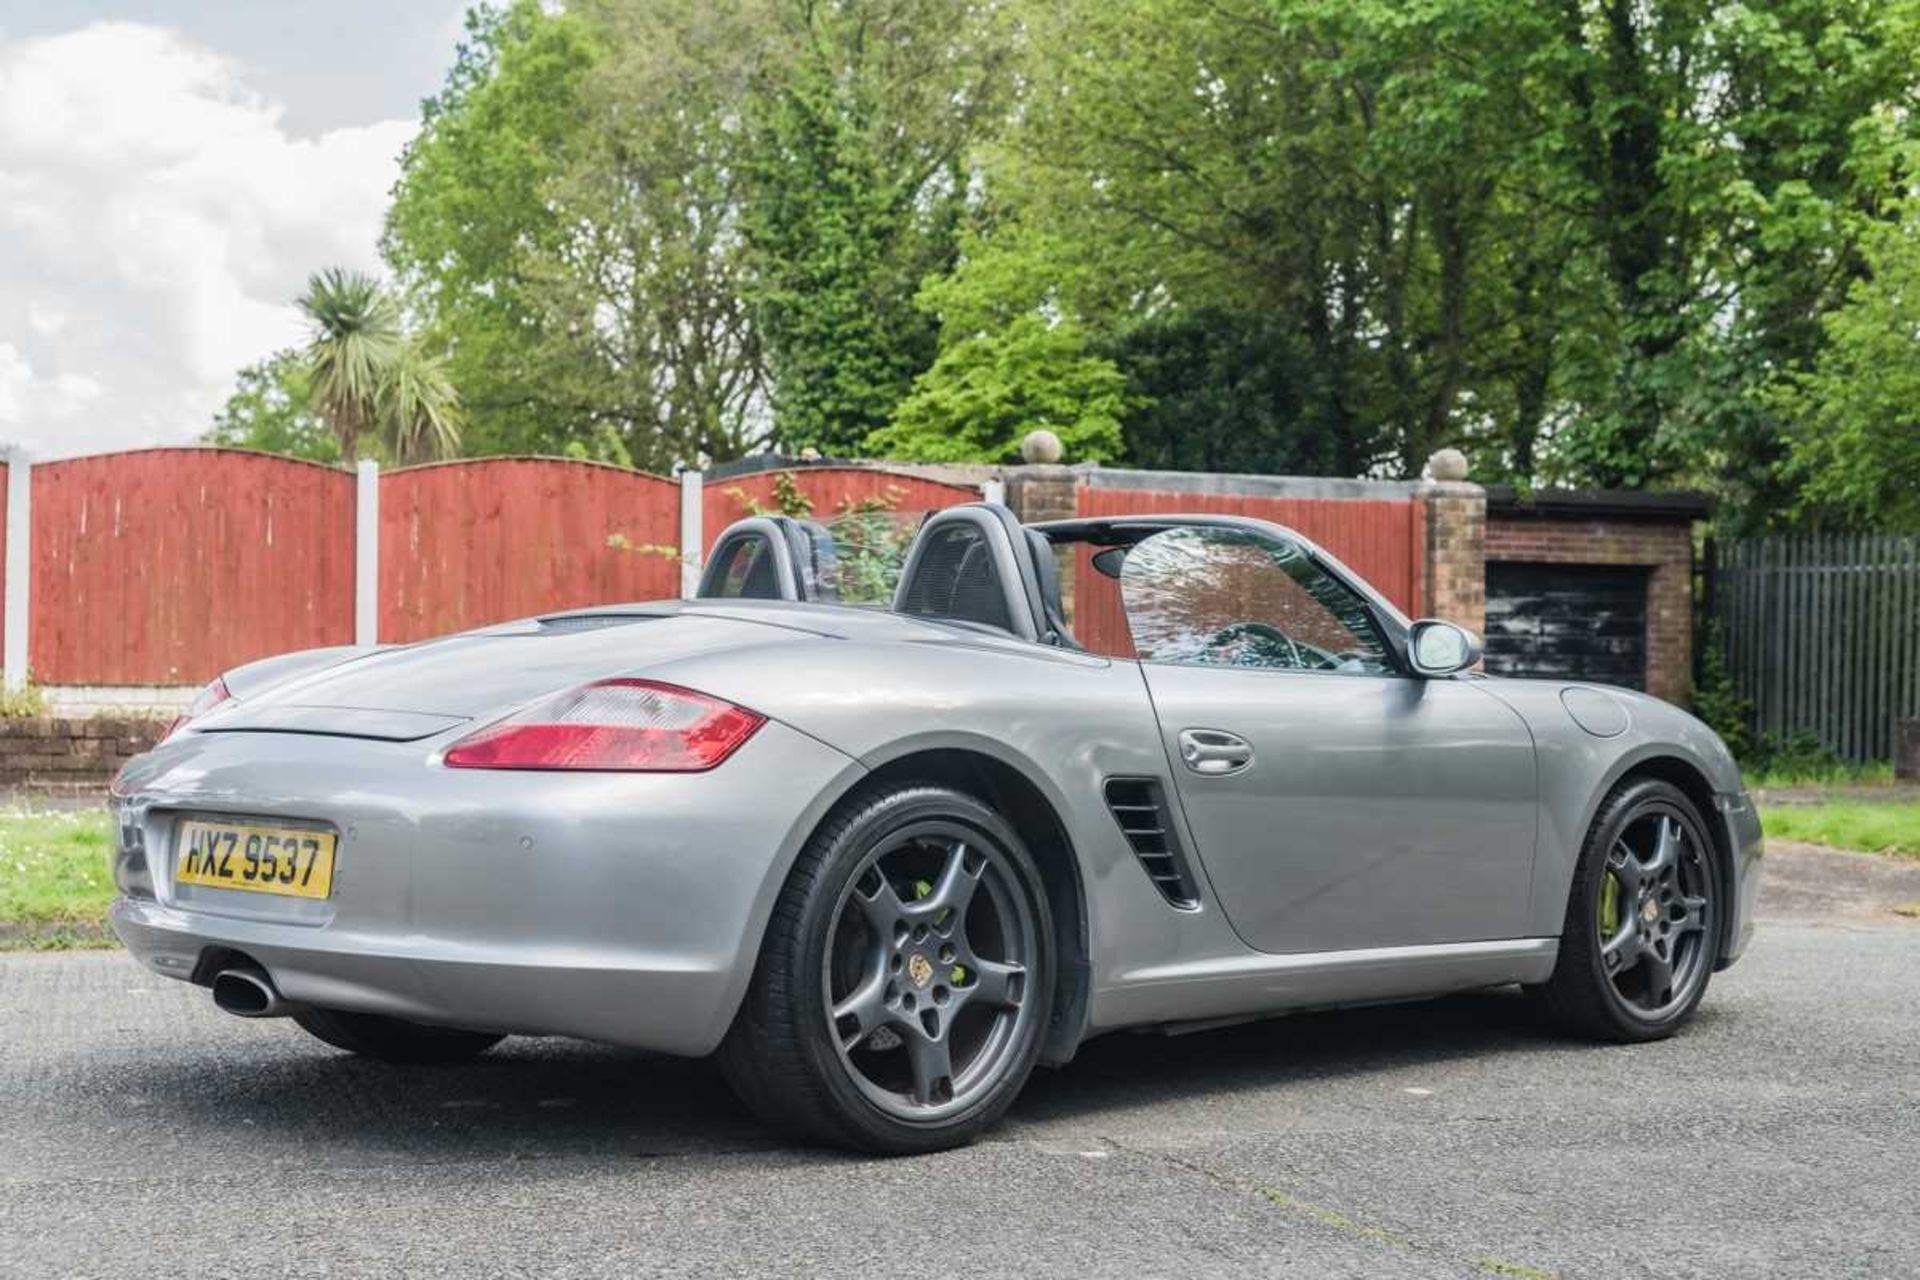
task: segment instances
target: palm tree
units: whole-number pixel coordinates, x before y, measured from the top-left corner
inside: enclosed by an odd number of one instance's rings
[[[379,428],[390,457],[401,464],[454,455],[459,450],[463,417],[457,393],[447,375],[444,362],[409,341],[389,371],[379,406]]]
[[[310,277],[306,293],[297,301],[313,328],[306,354],[314,406],[340,442],[343,457],[349,464],[357,460],[361,434],[377,422],[382,392],[406,345],[397,305],[372,276],[330,267]]]
[[[417,461],[458,452],[462,427],[459,401],[441,360],[422,351],[405,333],[398,304],[373,276],[331,267],[310,277],[307,290],[298,303],[313,327],[306,355],[313,406],[339,441],[344,459],[350,463],[358,459],[362,438],[371,430],[396,462]]]

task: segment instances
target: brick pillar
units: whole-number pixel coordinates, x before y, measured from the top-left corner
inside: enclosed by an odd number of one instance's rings
[[[1004,475],[1006,504],[1024,524],[1071,518],[1077,515],[1077,497],[1078,477],[1068,466],[1055,464],[1031,464],[1006,468]],[[1075,577],[1071,555],[1057,548],[1054,554],[1061,591],[1061,606],[1070,628],[1076,616]]]
[[[1463,626],[1484,636],[1486,596],[1485,579],[1486,494],[1480,486],[1462,482],[1438,482],[1429,484],[1421,490],[1427,518],[1422,599],[1425,614]]]
[[[1073,470],[1064,465],[1025,465],[1007,468],[1005,474],[1007,504],[1023,523],[1071,518],[1077,514],[1077,477]]]
[[[1647,599],[1646,689],[1648,693],[1685,707],[1692,695],[1692,546],[1690,530],[1682,528],[1675,556],[1654,567],[1648,580]]]

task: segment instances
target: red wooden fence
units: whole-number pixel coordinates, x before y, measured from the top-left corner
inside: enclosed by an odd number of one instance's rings
[[[853,467],[800,467],[787,472],[763,472],[732,479],[708,478],[704,486],[704,529],[708,544],[730,523],[752,513],[755,505],[768,510],[777,508],[775,492],[780,474],[792,475],[795,488],[811,501],[814,518],[828,519],[849,505],[878,500],[890,510],[905,512],[926,511],[981,499],[980,490],[900,473]]]
[[[240,662],[280,652],[352,641],[354,479],[342,470],[260,454],[220,449],[155,449],[45,463],[32,469],[29,669],[42,684],[197,684]]]
[[[1233,514],[1263,519],[1289,527],[1327,549],[1405,612],[1417,616],[1424,561],[1424,508],[1416,498],[1281,497],[1260,495],[1167,492],[1082,486],[1076,493],[1076,510],[1081,517],[1160,513]],[[1084,556],[1073,567],[1073,626],[1078,638],[1092,650],[1121,656],[1132,653],[1117,582],[1093,569]]]
[[[343,470],[236,450],[175,447],[41,463],[32,472],[29,667],[42,683],[100,685],[195,684],[236,664],[273,653],[354,641],[356,478]],[[672,480],[599,464],[553,459],[491,458],[389,471],[379,478],[378,639],[401,642],[564,608],[678,595],[680,486]],[[1242,513],[1289,525],[1328,547],[1410,613],[1418,613],[1425,511],[1415,495],[1336,497],[1164,492],[1101,486],[1096,480],[1077,489],[1077,511],[1092,516],[1176,510]],[[978,498],[977,489],[896,472],[839,466],[795,468],[788,474],[820,518],[875,499],[900,513],[939,508]],[[1073,575],[1075,628],[1091,646],[1125,653],[1127,638],[1114,582],[1083,567]],[[773,507],[780,472],[765,472],[704,486],[703,543],[756,505]],[[0,478],[0,532],[5,528],[5,483]]]
[[[553,459],[501,458],[430,465],[387,472],[381,479],[380,550],[380,640],[406,642],[508,619],[566,608],[679,596],[678,484],[660,477],[601,464]]]

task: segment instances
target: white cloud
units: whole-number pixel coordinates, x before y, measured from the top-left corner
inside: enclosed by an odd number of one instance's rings
[[[80,374],[62,373],[48,379],[36,378],[33,368],[15,347],[0,341],[0,428],[12,433],[28,422],[29,414],[37,411],[54,421],[71,418],[100,396],[105,389],[96,380]]]
[[[20,353],[10,344],[0,342],[0,427],[12,426],[23,417],[25,397],[33,379],[32,370]]]
[[[378,270],[376,239],[399,155],[415,126],[404,119],[298,137],[283,127],[279,107],[247,88],[235,63],[166,29],[131,23],[98,23],[62,35],[0,42],[0,437],[47,455],[191,440],[205,430],[240,367],[303,336],[293,299],[311,271],[328,264]]]
[[[27,304],[26,316],[28,325],[33,332],[44,337],[54,337],[65,327],[67,320],[66,312],[57,307],[49,305],[40,300],[30,299]]]

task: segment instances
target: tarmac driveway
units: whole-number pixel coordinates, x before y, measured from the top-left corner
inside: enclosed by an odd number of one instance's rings
[[[409,1071],[341,1058],[284,1023],[248,1023],[216,1013],[201,992],[152,977],[118,954],[0,955],[0,1275],[582,1275],[1327,1276],[1916,1275],[1920,1257],[1920,925],[1887,912],[1920,868],[1854,892],[1878,864],[1779,850],[1767,921],[1747,960],[1717,978],[1698,1023],[1674,1042],[1628,1049],[1573,1045],[1536,1030],[1520,1000],[1498,995],[1296,1018],[1177,1038],[1121,1035],[1094,1043],[1069,1068],[1040,1074],[1007,1124],[971,1150],[902,1162],[785,1148],[741,1114],[709,1067],[560,1041],[513,1040],[471,1067]]]

